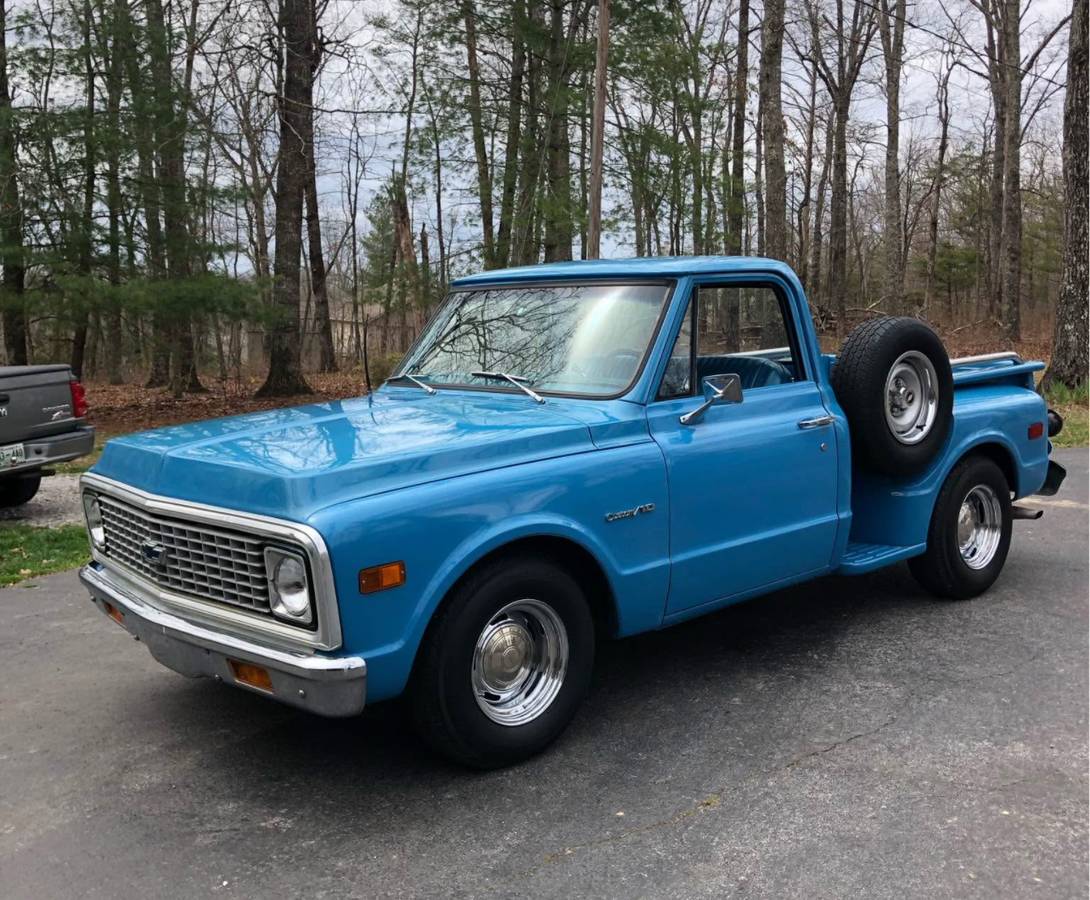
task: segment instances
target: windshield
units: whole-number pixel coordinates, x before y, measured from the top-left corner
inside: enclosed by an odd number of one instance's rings
[[[486,386],[500,390],[515,390],[493,373],[510,375],[538,391],[611,397],[625,390],[635,379],[656,329],[670,286],[663,284],[627,284],[537,285],[457,291],[450,295],[398,372],[431,384]]]

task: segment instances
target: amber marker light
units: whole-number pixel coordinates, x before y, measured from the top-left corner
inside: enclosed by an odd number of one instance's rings
[[[120,610],[111,604],[104,601],[105,610],[109,617],[119,624],[123,624],[124,615]]]
[[[359,589],[362,594],[368,594],[400,586],[406,582],[406,573],[404,561],[397,561],[363,569],[359,573]]]
[[[267,669],[253,664],[229,659],[229,665],[236,682],[267,692],[271,693],[273,689],[270,675]]]

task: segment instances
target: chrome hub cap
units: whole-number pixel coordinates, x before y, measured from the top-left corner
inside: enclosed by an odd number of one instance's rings
[[[999,546],[1002,532],[1002,509],[998,496],[989,485],[977,485],[968,492],[959,510],[957,529],[957,539],[961,556],[970,568],[979,570],[986,567],[993,559]]]
[[[890,369],[885,388],[885,413],[888,425],[895,438],[901,443],[910,445],[918,443],[931,431],[937,416],[939,394],[937,373],[931,361],[923,354],[917,351],[910,351],[901,355]]]
[[[551,704],[562,686],[568,661],[568,641],[565,627],[559,615],[546,603],[531,598],[509,603],[496,613],[483,629],[474,648],[471,671],[471,683],[478,705],[488,718],[501,725],[514,726],[526,724],[541,715]]]

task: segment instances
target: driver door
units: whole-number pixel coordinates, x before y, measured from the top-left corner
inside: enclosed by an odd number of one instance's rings
[[[697,284],[693,289],[688,316],[680,330],[656,400],[648,406],[649,429],[665,456],[669,486],[671,580],[666,617],[759,591],[828,569],[837,529],[837,467],[836,436],[816,383],[800,353],[787,298],[776,283]],[[679,420],[703,402],[702,381],[706,376],[736,373],[742,379],[742,402],[713,405],[687,425]]]

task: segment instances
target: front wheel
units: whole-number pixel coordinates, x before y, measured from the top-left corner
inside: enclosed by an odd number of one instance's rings
[[[1001,572],[1009,550],[1013,520],[1011,506],[1010,487],[1003,472],[995,462],[983,456],[970,456],[959,463],[948,476],[937,498],[929,529],[927,551],[922,555],[909,560],[910,571],[919,583],[937,596],[948,599],[968,599],[990,588]]]
[[[573,716],[589,686],[594,654],[594,626],[584,594],[576,582],[563,567],[536,557],[520,556],[498,560],[469,575],[452,593],[433,621],[421,646],[412,681],[410,701],[414,723],[423,738],[439,752],[463,764],[484,769],[513,764],[540,752],[562,732]]]

